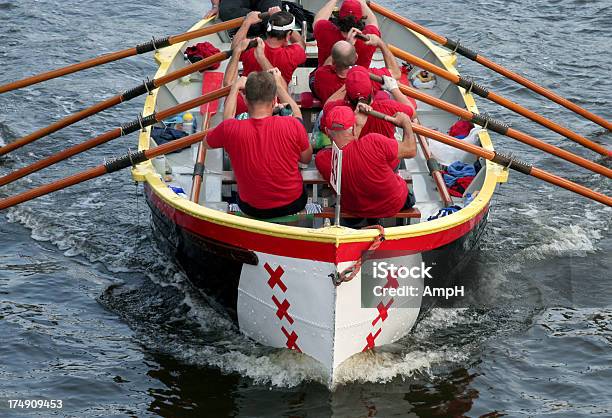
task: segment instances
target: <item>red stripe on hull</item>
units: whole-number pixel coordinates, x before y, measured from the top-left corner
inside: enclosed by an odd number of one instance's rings
[[[170,221],[195,234],[214,239],[232,245],[249,250],[289,257],[336,263],[355,260],[359,258],[362,252],[367,250],[371,243],[365,242],[341,244],[337,249],[333,243],[325,243],[270,236],[217,224],[194,217],[169,205],[158,197],[146,183],[145,192],[150,203],[159,209]],[[412,237],[396,240],[385,240],[378,249],[383,250],[425,251],[435,249],[461,238],[477,226],[486,214],[489,207],[485,207],[477,216],[455,227],[443,231],[416,237]]]

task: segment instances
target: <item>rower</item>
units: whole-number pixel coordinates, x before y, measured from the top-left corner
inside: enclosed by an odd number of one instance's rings
[[[334,44],[331,54],[324,66],[320,67],[312,73],[309,81],[312,92],[324,103],[331,98],[333,100],[344,97],[344,86],[348,70],[358,62],[357,51],[354,45],[347,41],[340,40]],[[391,76],[398,80],[401,76],[401,71],[394,57],[380,37],[376,35],[368,35],[368,39],[367,43],[381,49],[383,56],[386,68],[370,68],[369,71],[373,74],[380,76]],[[376,84],[378,91],[381,85]]]
[[[280,70],[285,82],[289,84],[296,68],[306,61],[305,43],[298,32],[294,30],[295,24],[295,17],[287,11],[280,11],[272,14],[266,27],[266,39],[257,38],[257,47],[247,50],[241,54],[240,59],[243,64],[243,71],[242,75],[246,76],[255,71],[269,70],[275,67]],[[242,25],[236,34],[232,42],[232,49],[236,48],[247,36],[248,31],[252,24],[261,22],[258,12],[251,12],[246,17]]]
[[[348,106],[355,110],[374,110],[390,116],[393,116],[399,112],[403,113],[413,118],[415,114],[415,103],[411,101],[400,91],[397,81],[392,77],[383,75],[384,83],[381,88],[390,93],[394,99],[381,98],[376,93],[378,83],[371,81],[368,70],[356,65],[347,72],[345,87],[346,96],[342,99],[328,101],[323,108],[322,125],[325,125],[325,120],[333,108],[339,106]],[[374,132],[391,138],[395,137],[395,125],[387,121],[372,116],[368,116],[362,112],[357,112],[356,116],[355,135],[360,138]]]
[[[326,60],[331,54],[331,50],[336,41],[353,39],[358,34],[372,34],[381,36],[376,17],[367,5],[364,0],[344,0],[337,14],[332,16],[338,0],[329,0],[314,17],[313,35],[317,42],[318,56],[318,66],[323,66]],[[375,46],[366,44],[363,40],[356,40],[355,45],[358,55],[357,64],[369,68],[376,48]]]
[[[209,18],[218,15],[222,21],[226,21],[246,16],[252,11],[259,13],[267,12],[271,14],[275,13],[281,10],[281,0],[211,0],[211,8],[203,18]],[[250,36],[257,36],[265,32],[265,24],[260,21],[254,24],[250,29]]]
[[[298,166],[298,162],[306,164],[311,161],[312,151],[301,117],[300,109],[284,88],[283,80],[279,70],[275,69],[268,72],[253,72],[247,77],[240,77],[232,86],[225,103],[224,121],[211,131],[203,143],[206,148],[218,148],[223,147],[229,156],[238,186],[238,205],[243,213],[256,218],[267,219],[295,214],[303,209],[307,202],[307,195]],[[244,120],[234,119],[236,100],[240,90],[244,90],[248,109],[249,118]],[[290,103],[295,116],[272,116],[273,110],[277,96],[280,102]]]
[[[402,113],[396,114],[395,119],[403,128],[403,140],[400,142],[373,132],[359,139],[355,134],[355,115],[352,109],[346,106],[336,106],[329,112],[324,128],[327,134],[342,151],[342,209],[352,215],[368,219],[368,223],[376,223],[377,219],[392,217],[402,210],[414,207],[415,200],[406,183],[395,171],[401,159],[416,157],[416,144],[409,116]],[[331,176],[332,153],[330,147],[318,152],[315,160],[317,169],[328,182]]]

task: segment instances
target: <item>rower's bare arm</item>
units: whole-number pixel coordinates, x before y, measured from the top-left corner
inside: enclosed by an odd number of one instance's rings
[[[246,82],[246,77],[242,76],[233,83],[229,93],[225,101],[223,113],[223,119],[225,120],[234,118],[236,112],[237,102],[237,97],[240,91],[244,89]]]
[[[365,17],[366,17],[365,22],[366,25],[373,25],[377,27],[378,27],[378,22],[376,16],[367,4],[365,0],[359,0],[361,4],[362,8],[362,11]]]
[[[314,23],[315,23],[320,20],[328,20],[336,6],[337,2],[337,0],[330,0],[317,12],[314,18]]]
[[[415,137],[412,127],[410,117],[404,113],[398,112],[394,117],[399,126],[401,126],[403,130],[403,136],[402,141],[398,143],[398,159],[409,158],[414,158],[417,153],[417,149]]]
[[[279,103],[287,103],[291,107],[293,116],[298,118],[302,118],[301,108],[298,105],[288,92],[288,88],[286,83],[282,76],[281,72],[275,67],[268,71],[274,76],[276,82],[277,88],[277,95]]]
[[[230,85],[234,83],[238,77],[238,69],[241,55],[247,48],[250,42],[250,39],[245,38],[232,49],[232,55],[228,64],[224,75],[223,84],[224,87]]]
[[[310,144],[309,147],[305,150],[300,153],[300,162],[304,164],[309,164],[312,158],[313,152],[312,146]]]
[[[255,51],[255,57],[263,71],[268,71],[275,67],[273,66],[265,55],[265,43],[260,37],[256,38],[257,44]]]
[[[385,67],[390,71],[391,76],[397,80],[401,78],[402,73],[397,61],[394,55],[392,54],[387,45],[381,38],[373,34],[367,35],[370,39],[366,44],[370,45],[374,45],[379,48],[382,54],[385,63]]]
[[[413,116],[417,113],[414,105],[403,93],[400,89],[398,83],[396,79],[385,75],[382,75],[383,81],[382,86],[383,90],[390,92],[394,100],[398,102],[406,105],[413,110]]]
[[[248,31],[250,27],[254,24],[261,22],[261,20],[259,17],[260,12],[256,11],[251,11],[246,15],[245,19],[239,29],[235,35],[231,45],[232,49],[247,37]]]
[[[344,84],[343,86],[336,91],[336,92],[331,95],[325,103],[331,102],[337,100],[344,99],[346,95],[346,88]]]
[[[290,42],[293,44],[297,44],[301,45],[304,50],[306,49],[306,42],[305,37],[303,37],[300,33],[296,31],[292,31],[292,32],[290,36]]]

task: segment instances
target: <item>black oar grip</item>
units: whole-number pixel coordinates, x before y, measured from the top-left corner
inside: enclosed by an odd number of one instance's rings
[[[104,164],[107,173],[115,172],[131,166],[134,166],[148,160],[143,150],[135,153],[128,152],[126,155],[120,157],[114,158]]]
[[[136,131],[140,129],[143,129],[148,126],[152,125],[157,122],[156,115],[155,113],[147,116],[143,118],[141,117],[135,120],[121,125],[121,135],[123,136]]]
[[[121,95],[122,102],[128,101],[132,99],[142,95],[150,92],[156,88],[154,80],[149,80],[136,87],[126,91]]]
[[[487,129],[505,136],[508,132],[509,126],[500,121],[493,119],[486,115],[482,115],[474,113],[472,114],[471,122],[481,126]]]
[[[167,47],[171,45],[170,41],[170,37],[164,37],[166,38],[158,39],[153,38],[148,42],[137,45],[136,48],[137,54],[141,54],[153,51],[162,48]]]
[[[379,76],[372,73],[370,73],[370,78],[371,80],[381,84],[384,83],[382,76]]]
[[[369,41],[369,37],[365,35],[361,34],[356,34],[355,37],[357,39],[359,39],[363,41]]]
[[[263,20],[261,21],[268,19],[270,17],[270,13],[268,12],[263,12],[258,15],[259,19]]]
[[[456,41],[446,37],[446,42],[443,46],[452,51],[456,52],[465,57],[474,61],[476,61],[477,58],[479,54],[461,44],[460,41]]]
[[[457,85],[465,89],[469,93],[474,93],[484,98],[487,98],[489,94],[489,90],[482,85],[476,82],[471,78],[465,78],[460,76]]]
[[[519,160],[514,159],[511,155],[504,154],[496,151],[494,157],[490,160],[496,163],[505,167],[510,168],[530,176],[533,167],[529,164]]]

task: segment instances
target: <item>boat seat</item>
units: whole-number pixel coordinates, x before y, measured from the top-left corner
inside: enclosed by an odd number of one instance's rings
[[[304,184],[311,185],[315,184],[320,185],[327,184],[327,182],[320,174],[317,169],[306,169],[301,171],[302,176]],[[223,171],[223,179],[222,177],[223,184],[235,184],[236,182],[235,176],[233,171]]]
[[[306,169],[300,170],[303,180],[304,184],[309,185],[324,185],[329,184],[321,175],[317,169]],[[223,171],[222,178],[223,184],[236,184],[235,176],[233,171]],[[398,173],[407,183],[412,183],[412,178],[408,170],[399,170]]]
[[[300,95],[300,99],[298,105],[303,109],[321,109],[322,105],[321,101],[317,98],[310,92],[302,92]]]
[[[407,219],[411,218],[416,219],[421,219],[421,213],[417,208],[403,209],[391,218]],[[313,215],[318,218],[322,218],[333,219],[335,216],[335,207],[323,207],[321,213]],[[349,213],[341,212],[341,218],[362,218],[362,216],[356,216]]]

